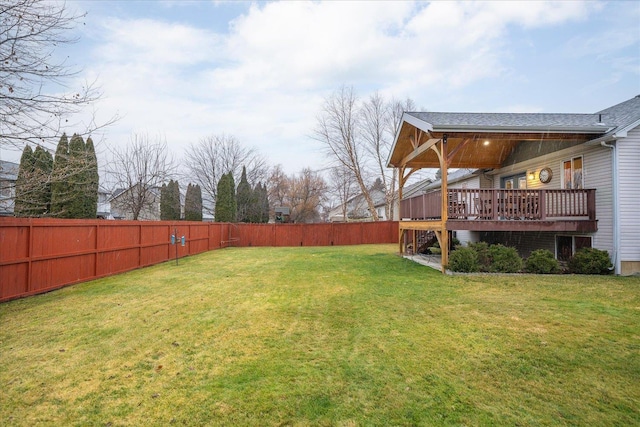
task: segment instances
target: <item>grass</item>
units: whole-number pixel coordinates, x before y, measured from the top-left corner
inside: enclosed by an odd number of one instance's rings
[[[230,248],[180,260],[180,265],[168,263],[0,305],[0,425],[287,425],[304,426],[327,425],[520,425],[640,425],[640,278],[509,275],[446,276],[393,255],[394,245],[375,245],[351,247],[307,248]]]

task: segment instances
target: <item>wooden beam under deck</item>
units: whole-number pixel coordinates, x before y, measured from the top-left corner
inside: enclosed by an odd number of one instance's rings
[[[400,221],[399,224],[400,230],[443,230],[443,222],[439,220],[437,221]]]
[[[575,232],[588,233],[597,231],[597,220],[562,220],[550,221],[528,220],[478,220],[472,219],[468,220],[462,219],[451,219],[447,221],[446,228],[452,231],[462,230],[475,231],[494,231],[507,232],[511,231],[528,232]],[[406,229],[412,227],[405,225]],[[407,222],[415,222],[413,221],[404,221]]]

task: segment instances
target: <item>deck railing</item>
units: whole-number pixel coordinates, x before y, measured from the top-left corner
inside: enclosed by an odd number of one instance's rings
[[[448,219],[501,220],[545,220],[582,219],[595,220],[595,189],[557,190],[534,190],[520,189],[516,190],[496,189],[449,189],[448,194]],[[442,199],[440,190],[407,199],[401,201],[400,212],[402,220],[436,220],[441,219],[441,209]]]

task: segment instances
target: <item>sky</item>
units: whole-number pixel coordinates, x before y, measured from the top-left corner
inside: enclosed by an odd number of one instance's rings
[[[563,1],[469,2],[357,1],[307,2],[235,2],[203,1],[67,1],[67,8],[88,13],[76,30],[79,41],[54,52],[81,71],[69,87],[95,81],[103,95],[91,112],[99,123],[117,115],[119,120],[95,136],[100,162],[107,162],[109,146],[125,146],[135,133],[166,139],[172,155],[179,161],[186,147],[212,135],[234,135],[244,146],[256,148],[272,166],[280,164],[289,175],[308,167],[319,170],[328,165],[320,143],[311,137],[325,99],[342,86],[352,86],[361,99],[377,91],[387,99],[412,99],[420,111],[592,113],[640,95],[640,2]],[[0,159],[11,160],[12,154],[4,152]]]

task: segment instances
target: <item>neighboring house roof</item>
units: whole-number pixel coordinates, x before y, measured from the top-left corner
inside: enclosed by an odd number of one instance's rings
[[[456,183],[467,179],[473,176],[480,174],[482,171],[482,169],[459,169],[447,174],[447,183],[450,184]],[[438,179],[425,187],[427,191],[440,188],[442,185],[442,180]]]
[[[19,164],[7,161],[0,160],[0,179],[12,181],[15,181],[17,178],[19,168]]]
[[[127,188],[118,188],[113,191],[113,192],[111,196],[110,201],[112,201],[119,198],[124,192],[128,190]],[[155,196],[158,197],[160,196],[160,188],[158,187],[152,187],[147,190]],[[130,188],[132,188],[139,186],[138,185],[137,184]],[[183,197],[181,193],[181,202]]]
[[[425,187],[429,185],[429,184],[434,181],[428,178],[414,183],[407,186],[403,188],[402,195],[403,199],[406,198],[413,197],[414,195],[423,194]]]
[[[359,207],[368,211],[368,207],[363,194],[359,193],[346,201],[345,204],[347,207],[352,209],[355,205]],[[373,189],[369,192],[373,202],[375,208],[381,207],[386,205],[386,200],[384,191],[377,189]],[[338,205],[329,211],[329,216],[337,216],[342,217],[341,213],[343,205]]]
[[[409,191],[403,190],[403,200],[414,196],[423,194],[441,188],[442,183],[441,179],[433,181],[427,179],[413,185]],[[481,169],[458,169],[447,174],[447,183],[450,184],[465,180],[479,174],[484,170]]]
[[[285,206],[281,207],[278,207],[274,208],[274,212],[277,214],[290,215],[290,208]]]
[[[118,188],[116,189],[115,189],[111,195],[110,201],[115,199],[125,191],[127,190],[124,188]]]
[[[14,188],[18,173],[19,165],[12,162],[0,160],[0,216],[13,215],[14,209]]]
[[[375,189],[370,190],[370,195],[375,206],[379,203],[385,203],[385,196],[384,191]],[[358,193],[347,200],[344,204],[349,204],[355,201],[359,201],[364,199],[363,193]]]

